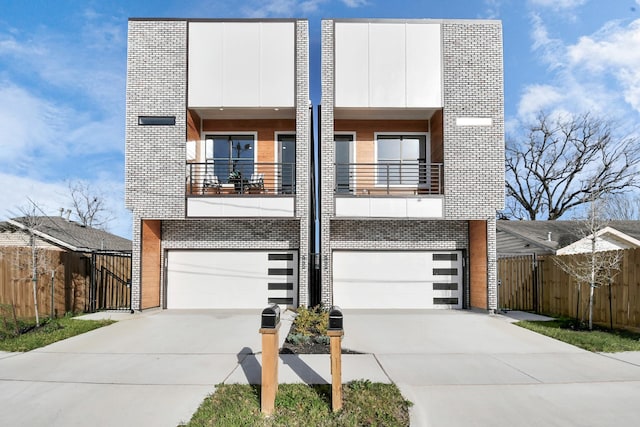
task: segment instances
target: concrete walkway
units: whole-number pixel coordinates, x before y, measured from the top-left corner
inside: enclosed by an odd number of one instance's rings
[[[343,347],[365,353],[358,355],[343,355],[343,382],[364,378],[380,382],[395,382],[414,405],[411,410],[412,426],[534,426],[543,425],[608,426],[636,426],[640,415],[640,353],[597,354],[584,351],[512,325],[510,317],[463,311],[346,311]],[[119,323],[27,353],[0,353],[0,425],[59,426],[98,426],[174,426],[189,419],[205,396],[213,392],[218,383],[260,383],[260,358],[259,311],[181,311],[172,310],[129,314],[100,314],[120,319]],[[329,355],[280,355],[279,382],[330,383]],[[283,341],[293,318],[285,312],[280,337]]]

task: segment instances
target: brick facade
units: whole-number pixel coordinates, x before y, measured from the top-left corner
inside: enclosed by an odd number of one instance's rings
[[[443,69],[443,117],[444,216],[442,220],[426,221],[411,219],[365,220],[335,219],[334,184],[335,169],[334,130],[334,42],[334,21],[325,19],[322,23],[322,61],[321,65],[322,87],[322,114],[320,123],[321,193],[322,301],[328,304],[332,302],[332,250],[337,249],[468,249],[467,220],[487,220],[487,240],[488,310],[496,310],[496,262],[495,219],[496,211],[504,207],[504,136],[502,34],[500,21],[473,21],[429,20],[441,24]],[[491,118],[491,126],[457,126],[457,118],[478,118]],[[469,285],[464,292],[467,306],[469,299]],[[470,275],[465,271],[467,283]]]
[[[308,25],[306,20],[291,20],[295,25],[295,107],[296,129],[296,180],[295,217],[270,220],[251,218],[199,220],[186,218],[185,171],[186,166],[188,57],[188,20],[130,20],[129,25],[127,67],[125,169],[125,205],[133,212],[132,309],[141,309],[140,265],[141,259],[141,221],[147,219],[162,220],[162,266],[166,249],[295,249],[299,251],[299,303],[305,306],[308,300],[309,198],[309,163],[310,141]],[[175,116],[175,126],[142,126],[138,124],[138,116]],[[162,288],[161,299],[165,294],[163,275],[160,280]]]
[[[495,218],[497,210],[502,210],[504,202],[504,125],[503,100],[502,36],[500,23],[491,21],[470,22],[466,21],[444,21],[442,25],[444,80],[443,84],[444,98],[444,170],[446,219],[484,219]],[[461,117],[480,117],[492,119],[492,126],[456,126],[456,119]]]
[[[504,137],[502,35],[501,24],[496,21],[468,21],[438,20],[428,21],[440,24],[442,40],[442,85],[443,101],[442,110],[434,114],[442,124],[438,138],[442,140],[444,172],[444,217],[436,220],[404,219],[335,219],[334,169],[334,20],[323,20],[321,56],[321,114],[319,123],[320,189],[321,301],[326,304],[332,303],[332,250],[339,249],[469,250],[467,220],[487,220],[487,243],[488,309],[496,309],[496,270],[495,213],[504,206]],[[132,281],[133,309],[140,309],[141,220],[162,220],[162,264],[167,249],[294,249],[299,251],[299,305],[308,305],[310,238],[310,157],[313,148],[310,144],[309,41],[307,20],[295,20],[295,68],[296,173],[295,217],[279,219],[244,218],[192,219],[186,218],[185,173],[187,128],[188,20],[130,20],[129,26],[127,78],[125,204],[133,213],[133,264]],[[138,116],[175,116],[175,126],[139,126]],[[458,126],[457,118],[490,118],[489,126]],[[469,302],[469,289],[467,285],[464,299]]]
[[[310,235],[311,217],[309,199],[310,201],[310,172],[310,156],[313,150],[310,143],[311,124],[310,109],[309,54],[308,21],[297,21],[296,26],[296,161],[296,216],[299,220],[299,245],[300,253],[298,282],[299,280],[299,290],[298,301],[300,306],[307,306],[309,301],[309,258],[311,249]]]

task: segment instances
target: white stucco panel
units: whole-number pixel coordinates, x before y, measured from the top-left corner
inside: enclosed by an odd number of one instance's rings
[[[262,23],[261,27],[260,48],[260,106],[293,106],[295,91],[295,44],[293,23]]]
[[[189,108],[226,107],[294,107],[295,87],[295,22],[189,22]]]
[[[406,33],[406,106],[410,108],[431,107],[439,107],[443,106],[442,97],[442,51],[441,26],[437,24],[417,24],[409,23],[405,25]]]
[[[222,63],[221,56],[223,40],[223,24],[213,25],[209,23],[191,22],[189,26],[189,54],[188,75],[189,81],[188,90],[189,106],[219,106],[223,105],[222,92]]]
[[[384,218],[444,218],[444,212],[443,197],[421,197],[415,198],[387,197],[337,197],[335,200],[335,215],[338,217],[361,217]]]
[[[335,22],[335,107],[409,108],[442,108],[442,41],[440,24],[416,22],[373,22],[369,23]]]
[[[275,196],[263,197],[242,197],[225,196],[219,197],[187,198],[187,217],[294,217],[294,197],[279,197]]]
[[[406,65],[407,53],[405,47],[405,26],[391,23],[370,23],[369,28],[369,107],[406,106]]]
[[[369,28],[367,23],[335,23],[335,106],[364,107],[369,107],[369,37],[368,33]]]

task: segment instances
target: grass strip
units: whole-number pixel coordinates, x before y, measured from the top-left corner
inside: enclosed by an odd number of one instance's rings
[[[575,327],[574,319],[563,318],[550,321],[521,321],[516,323],[516,325],[570,344],[592,352],[603,352],[607,353],[627,351],[640,351],[640,334],[633,332],[622,330],[609,330],[598,327],[591,331]]]
[[[276,398],[274,415],[266,418],[260,411],[260,385],[219,384],[214,394],[207,397],[186,426],[190,427],[213,426],[235,426],[246,425],[267,427],[282,426],[391,426],[409,426],[409,408],[411,403],[403,398],[397,387],[393,384],[373,383],[367,380],[359,380],[343,385],[343,410],[334,413],[331,409],[331,385],[280,384]]]
[[[17,336],[8,333],[0,334],[0,351],[25,352],[48,345],[52,343],[72,337],[116,322],[112,320],[79,320],[68,317],[63,317],[55,320],[44,319],[40,327],[31,329]]]

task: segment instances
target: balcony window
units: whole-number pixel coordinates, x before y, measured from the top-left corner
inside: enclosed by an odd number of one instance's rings
[[[430,142],[428,133],[403,133],[379,132],[374,134],[373,140],[361,140],[356,144],[356,133],[343,133],[334,135],[335,161],[335,183],[334,190],[336,195],[365,196],[377,196],[392,195],[396,196],[417,195],[443,195],[442,181],[443,163],[430,163]]]
[[[335,143],[336,169],[336,193],[348,193],[352,192],[354,185],[351,168],[352,169],[351,163],[353,162],[352,158],[353,144],[354,139],[353,135],[335,135],[334,139]]]
[[[427,164],[427,146],[426,135],[377,135],[376,139],[377,167],[377,172],[376,176],[378,185],[407,185],[414,186],[425,179],[424,172],[420,170],[420,165]]]
[[[296,194],[296,140],[294,133],[277,132],[275,141],[258,143],[257,133],[237,134],[208,134],[203,141],[186,141],[186,191],[188,196],[260,195],[265,196],[292,195]],[[270,160],[265,162],[258,159]]]
[[[278,185],[279,193],[284,194],[293,194],[295,186],[295,169],[296,157],[295,134],[278,134],[277,138],[278,152],[280,167],[280,173],[276,173],[276,178],[279,179]]]
[[[227,183],[236,181],[240,179],[248,179],[254,173],[255,153],[255,139],[253,135],[207,135],[206,140],[205,149],[206,173],[212,173],[217,176],[221,183]]]

